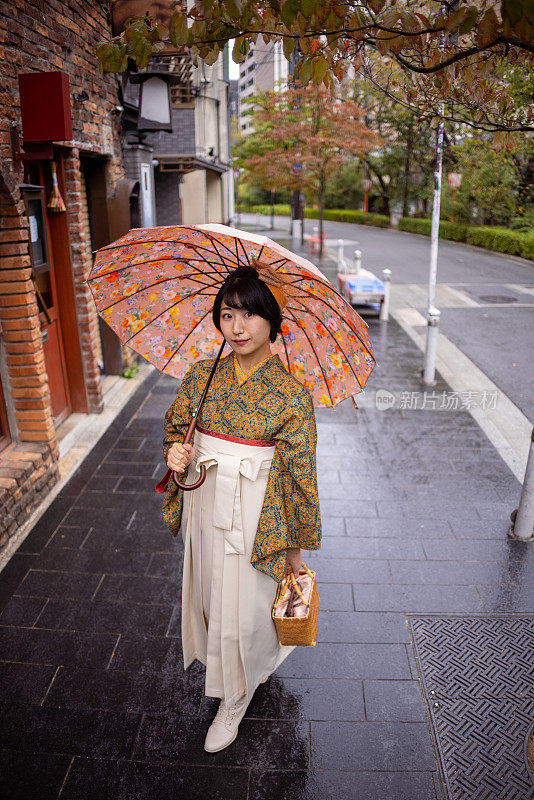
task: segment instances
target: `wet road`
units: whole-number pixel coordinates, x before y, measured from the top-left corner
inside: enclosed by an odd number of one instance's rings
[[[534,339],[534,262],[488,251],[465,244],[442,240],[439,246],[437,283],[455,289],[465,298],[465,304],[453,308],[441,306],[440,330],[510,398],[534,424],[534,360],[532,343]],[[345,258],[350,259],[355,248],[362,250],[362,266],[380,275],[385,267],[392,269],[392,284],[413,284],[426,292],[428,280],[430,237],[391,230],[343,223],[325,222],[329,249],[335,250],[338,237],[345,241]],[[288,224],[287,218],[276,217],[275,227],[286,232]],[[254,224],[256,216],[242,214],[242,220],[250,225]],[[311,233],[316,220],[305,220],[306,232]],[[416,303],[417,307],[426,318],[426,305]],[[261,217],[262,224],[269,226],[269,218]]]

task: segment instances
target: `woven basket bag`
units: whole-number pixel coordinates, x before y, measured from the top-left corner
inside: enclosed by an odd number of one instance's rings
[[[280,645],[315,646],[316,642],[319,607],[320,601],[315,572],[308,569],[306,565],[302,564],[303,569],[299,571],[299,575],[306,572],[312,579],[312,586],[309,601],[304,598],[293,571],[281,582],[279,583],[272,610],[272,616],[277,632]],[[291,583],[301,599],[307,607],[307,614],[303,617],[276,617],[275,612]]]

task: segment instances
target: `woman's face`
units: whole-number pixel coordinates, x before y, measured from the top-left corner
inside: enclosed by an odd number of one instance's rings
[[[269,349],[271,327],[268,320],[244,308],[238,309],[231,308],[223,302],[221,306],[220,317],[221,332],[232,349],[239,355],[250,356],[260,350],[265,350]]]

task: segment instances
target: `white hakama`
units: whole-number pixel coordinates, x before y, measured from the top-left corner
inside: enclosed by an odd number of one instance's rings
[[[198,479],[201,463],[207,468],[206,480],[199,489],[184,493],[182,535],[185,547],[182,594],[182,643],[185,670],[195,658],[206,666],[205,695],[224,698],[227,704],[232,704],[245,694],[249,703],[259,683],[264,682],[295,647],[280,645],[270,613],[278,585],[267,575],[253,567],[250,560],[275,447],[246,444],[203,433],[196,429],[194,438],[195,458],[189,468],[187,482],[194,483]]]

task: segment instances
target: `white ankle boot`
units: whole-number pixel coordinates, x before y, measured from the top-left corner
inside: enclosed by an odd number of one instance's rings
[[[209,752],[216,752],[223,749],[232,743],[237,736],[239,724],[245,714],[248,704],[245,696],[231,706],[226,706],[224,698],[220,703],[217,713],[207,733],[204,746],[205,750]]]

